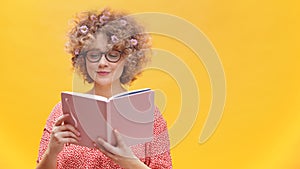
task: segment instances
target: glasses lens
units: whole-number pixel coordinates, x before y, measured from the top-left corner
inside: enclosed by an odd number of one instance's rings
[[[118,51],[111,51],[107,53],[107,60],[111,62],[115,62],[119,61],[120,57],[121,57],[121,53]]]
[[[100,56],[101,58],[101,53],[97,51],[91,51],[87,52],[87,56],[86,54],[88,60],[92,62],[96,62],[99,61]]]

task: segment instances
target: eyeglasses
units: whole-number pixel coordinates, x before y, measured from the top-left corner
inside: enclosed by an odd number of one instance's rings
[[[89,50],[91,51],[87,51],[81,54],[84,55],[87,59],[87,60],[93,63],[99,62],[101,59],[103,55],[104,55],[107,61],[114,63],[118,62],[121,58],[122,54],[120,51],[115,50],[111,50],[107,52],[104,53],[99,51],[100,50]]]

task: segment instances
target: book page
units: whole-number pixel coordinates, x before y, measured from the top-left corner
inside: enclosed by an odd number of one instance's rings
[[[120,93],[115,95],[108,99],[109,100],[111,100],[115,98],[118,98],[126,96],[135,94],[151,90],[150,88],[145,88],[141,89],[133,90],[129,91]]]
[[[81,97],[88,98],[92,99],[97,100],[108,102],[109,99],[105,97],[97,95],[82,93],[73,92],[63,91],[65,92],[61,92],[64,93],[70,94],[72,95]]]

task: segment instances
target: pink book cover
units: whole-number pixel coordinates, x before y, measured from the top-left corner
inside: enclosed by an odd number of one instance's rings
[[[73,92],[61,92],[62,106],[63,114],[70,114],[70,118],[63,123],[67,124],[68,123],[73,125],[78,129],[81,134],[81,140],[79,145],[90,147],[94,147],[93,144],[94,140],[100,137],[115,146],[116,140],[112,129],[117,129],[121,134],[125,142],[128,146],[148,142],[152,140],[153,134],[154,110],[154,91],[147,88],[148,89],[143,89],[131,91],[119,94],[107,99],[105,97],[88,94],[85,94]]]

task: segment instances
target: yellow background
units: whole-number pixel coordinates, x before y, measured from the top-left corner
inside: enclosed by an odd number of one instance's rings
[[[65,34],[68,29],[68,22],[76,12],[89,9],[95,9],[109,6],[115,9],[126,9],[129,13],[148,12],[160,12],[172,14],[183,18],[195,25],[206,34],[217,50],[224,68],[226,79],[226,90],[227,94],[225,108],[222,120],[213,136],[203,144],[198,143],[199,136],[209,109],[211,97],[211,91],[207,72],[197,57],[182,44],[169,38],[156,35],[153,38],[155,47],[171,51],[183,59],[193,72],[198,83],[201,100],[200,107],[196,121],[192,129],[181,143],[171,149],[174,168],[237,169],[295,169],[300,167],[300,111],[299,44],[300,35],[299,10],[299,2],[290,0],[282,1],[265,0],[259,1],[186,0],[182,1],[160,0],[108,0],[65,0],[61,1],[29,0],[25,1],[3,1],[0,8],[1,64],[0,68],[1,78],[0,159],[0,168],[34,168],[37,157],[39,143],[45,122],[52,108],[60,100],[60,90],[72,90],[73,75],[70,62],[70,56],[64,52]],[[174,79],[159,71],[149,71],[134,84],[133,88],[150,86],[161,90],[162,102],[161,107],[165,106],[164,115],[169,125],[174,124],[179,112],[180,92]]]

